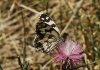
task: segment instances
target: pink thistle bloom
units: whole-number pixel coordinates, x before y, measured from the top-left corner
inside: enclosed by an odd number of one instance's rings
[[[82,55],[83,50],[79,44],[71,40],[66,40],[68,41],[63,42],[56,47],[57,52],[52,54],[54,55],[52,56],[54,56],[56,62],[62,62],[63,65],[66,65],[66,69],[70,69],[78,65],[79,65],[81,58],[82,60],[83,55],[83,53]]]

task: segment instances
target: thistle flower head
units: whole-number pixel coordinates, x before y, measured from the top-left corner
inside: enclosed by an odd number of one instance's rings
[[[56,62],[62,62],[63,65],[66,65],[66,68],[71,69],[73,67],[77,66],[82,58],[84,56],[81,54],[83,51],[83,50],[79,44],[71,40],[68,40],[60,44],[56,47],[57,52],[53,53],[54,59],[55,57]]]

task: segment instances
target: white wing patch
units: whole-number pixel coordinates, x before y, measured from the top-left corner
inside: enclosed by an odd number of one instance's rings
[[[49,22],[45,22],[46,24],[51,25],[55,24],[53,20],[52,22],[51,19]],[[52,27],[59,33],[61,32],[59,30],[58,27]]]

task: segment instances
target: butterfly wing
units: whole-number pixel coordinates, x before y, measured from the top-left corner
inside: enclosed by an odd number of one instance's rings
[[[57,45],[60,40],[61,36],[60,38],[60,32],[58,28],[52,19],[46,14],[41,14],[39,21],[36,25],[36,35],[34,41],[34,46],[39,50],[45,52],[49,52]]]

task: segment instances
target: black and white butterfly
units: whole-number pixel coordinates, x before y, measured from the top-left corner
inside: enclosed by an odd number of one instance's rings
[[[63,40],[60,35],[60,32],[58,28],[52,19],[46,14],[41,14],[40,19],[39,17],[39,21],[36,25],[36,35],[34,41],[34,46],[39,50],[43,52],[49,53],[50,52],[60,43],[63,41]]]

